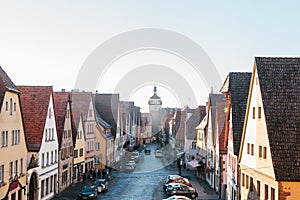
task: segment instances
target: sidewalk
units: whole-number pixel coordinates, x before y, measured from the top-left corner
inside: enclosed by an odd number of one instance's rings
[[[197,190],[198,194],[197,200],[219,200],[218,194],[211,188],[205,180],[201,180],[199,177],[194,174],[194,171],[189,171],[185,169],[182,174],[182,175],[188,177],[190,181],[195,189]]]

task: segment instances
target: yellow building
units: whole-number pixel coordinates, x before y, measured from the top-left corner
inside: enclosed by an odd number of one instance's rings
[[[85,141],[84,126],[81,111],[80,105],[80,101],[77,101],[77,98],[79,98],[79,96],[75,96],[75,98],[71,93],[72,105],[71,103],[72,113],[72,117],[74,124],[75,132],[74,136],[75,142],[74,152],[73,157],[74,155],[73,168],[73,182],[75,183],[79,181],[83,178],[83,174],[85,171],[85,157],[86,153]]]
[[[112,133],[111,132],[111,126],[101,118],[97,111],[96,112],[96,130],[95,151],[95,168],[99,169],[103,169],[111,166],[113,160],[114,146],[114,137]]]
[[[23,121],[22,116],[22,110],[20,104],[20,99],[19,92],[17,88],[10,79],[3,69],[0,66],[0,103],[1,107],[0,114],[0,199],[8,199],[12,200],[21,199],[26,199],[26,195],[27,153],[28,152],[26,142],[24,131]]]
[[[245,119],[239,156],[239,163],[241,172],[240,177],[241,184],[240,189],[240,199],[244,200],[253,199],[280,200],[300,200],[300,137],[300,114],[299,110],[300,106],[300,93],[299,89],[300,81],[300,58],[270,58],[256,57],[251,80]]]

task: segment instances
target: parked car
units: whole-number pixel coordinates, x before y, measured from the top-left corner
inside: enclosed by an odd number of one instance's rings
[[[171,187],[166,190],[167,195],[170,196],[176,195],[180,195],[188,197],[192,199],[196,199],[194,198],[198,197],[198,193],[196,192],[195,188],[184,185],[181,184],[179,187]]]
[[[176,178],[181,178],[179,177],[184,178],[182,176],[178,175],[167,175],[165,179],[164,180],[165,183],[170,182],[168,181],[172,180]]]
[[[98,179],[94,181],[93,185],[96,186],[97,190],[98,193],[105,192],[108,190],[108,181],[107,183],[106,179]]]
[[[135,161],[131,160],[130,160],[126,163],[134,166],[135,169],[136,165]]]
[[[166,191],[168,189],[170,189],[170,187],[179,187],[180,185],[180,183],[167,183],[169,184],[164,184],[163,186],[163,190]]]
[[[94,186],[86,186],[80,191],[79,195],[80,199],[93,199],[97,198],[97,188]]]
[[[163,154],[161,150],[156,150],[155,153],[155,157],[159,158],[163,157]]]
[[[164,187],[166,187],[167,184],[172,183],[177,183],[186,185],[192,187],[192,185],[188,180],[188,179],[181,177],[180,177],[170,180],[169,181],[165,183]]]
[[[135,151],[136,152],[132,152],[131,157],[132,160],[133,158],[135,162],[139,162],[140,158],[140,156],[139,152]]]
[[[135,166],[129,163],[128,162],[125,166],[125,170],[130,172],[133,171],[134,171],[135,167]]]
[[[145,151],[145,155],[150,155],[151,154],[151,150],[149,149],[145,149],[144,153]]]
[[[175,195],[170,197],[169,197],[165,199],[162,200],[191,200],[191,199],[185,196],[181,196]]]

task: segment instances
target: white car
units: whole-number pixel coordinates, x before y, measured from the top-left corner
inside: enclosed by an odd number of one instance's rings
[[[155,153],[155,157],[159,158],[163,157],[163,154],[161,150],[156,150]]]
[[[177,187],[181,186],[180,185],[180,183],[167,183],[169,184],[164,184],[164,187],[163,187],[165,191],[172,187],[172,188]]]
[[[168,198],[162,200],[192,200],[190,198],[183,196],[182,196],[175,195],[170,197]]]
[[[165,183],[170,181],[171,180],[182,177],[179,175],[167,175],[167,177],[165,179]]]

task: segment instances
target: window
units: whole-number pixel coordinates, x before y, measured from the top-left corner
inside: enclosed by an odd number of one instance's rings
[[[12,135],[11,133],[12,137],[12,142],[11,140],[12,143],[10,144],[14,145],[18,145],[20,142],[20,130],[12,130]]]
[[[54,128],[52,128],[52,137],[51,137],[53,141],[54,139]]]
[[[69,118],[70,116],[70,111],[71,110],[67,109],[66,116],[66,118]]]
[[[45,164],[44,161],[45,161],[44,156],[44,152],[42,155],[42,166],[43,168]]]
[[[48,141],[48,133],[47,130],[49,129],[45,129],[45,141]],[[49,132],[49,134],[50,134],[50,133]]]
[[[253,192],[253,177],[250,177],[250,191]]]
[[[258,117],[260,120],[261,116],[261,107],[258,107]]]
[[[267,200],[268,200],[268,185],[265,184],[265,194],[264,199]]]
[[[44,182],[46,181],[42,180],[41,183],[41,196],[43,199],[44,195]]]
[[[0,183],[3,183],[4,181],[4,165],[0,165]]]
[[[271,200],[275,200],[275,189],[273,188],[271,188]]]
[[[260,197],[260,192],[261,194],[260,189],[260,182],[261,181],[257,180],[257,196]]]
[[[10,162],[9,165],[9,178],[12,178],[13,176],[13,171],[12,173],[13,169],[13,162]]]
[[[14,103],[14,110],[16,113],[16,103]]]
[[[81,148],[79,154],[80,157],[84,156],[83,155],[83,148]]]
[[[246,189],[249,189],[249,177],[250,176],[246,175]]]
[[[49,152],[47,152],[46,157],[46,163],[48,167],[49,164]]]
[[[10,112],[9,110],[9,115],[12,115],[12,111],[13,107],[12,108],[13,104],[12,99],[10,99],[10,109],[9,107]]]
[[[48,115],[49,119],[51,119],[51,114],[52,116],[51,109],[50,107],[48,113],[49,117]]]
[[[244,188],[245,184],[245,175],[246,174],[242,173],[242,185]]]
[[[8,101],[6,101],[6,109],[4,110],[8,111]]]
[[[45,186],[46,190],[46,195],[50,194],[49,193],[49,178],[47,178],[46,181],[46,188]]]
[[[254,155],[254,144],[251,144],[251,155]]]
[[[77,158],[78,156],[78,150],[76,148],[74,151],[74,158]]]
[[[14,176],[18,176],[18,160],[15,160],[14,172]]]
[[[1,147],[6,147],[8,143],[7,141],[8,139],[8,131],[2,131],[1,134]]]
[[[262,146],[259,146],[259,158],[262,158]]]
[[[53,151],[51,151],[51,164],[53,164],[54,157],[53,156]]]
[[[55,150],[55,164],[57,161],[57,150]]]
[[[21,158],[20,161],[20,174],[23,174],[23,158]]]
[[[253,107],[253,119],[255,119],[255,107]]]
[[[53,189],[53,176],[51,176],[50,179],[50,193],[52,193]]]
[[[250,145],[251,144],[247,143],[247,154],[250,154]]]
[[[265,147],[263,147],[263,151],[264,149],[263,154],[263,158],[266,159],[267,157],[267,148]]]
[[[100,149],[100,142],[96,142],[96,147],[95,148],[98,152]]]

